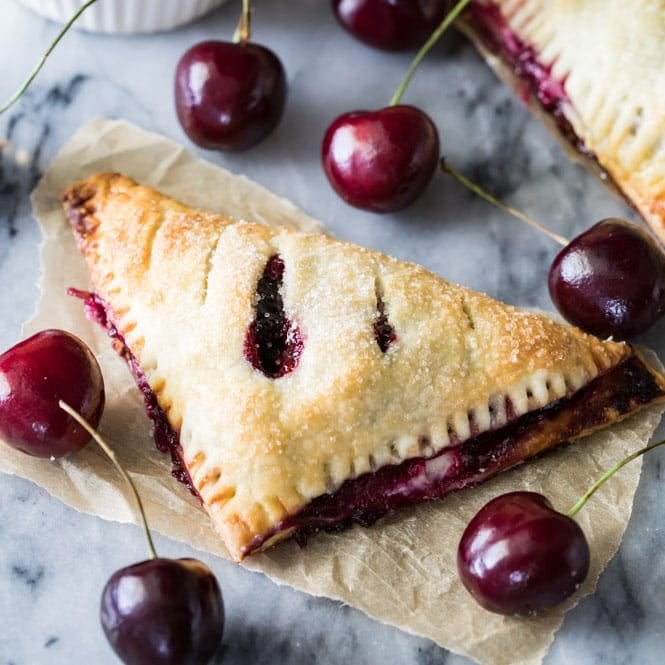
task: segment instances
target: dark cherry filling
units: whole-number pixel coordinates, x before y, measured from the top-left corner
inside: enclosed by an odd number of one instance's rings
[[[373,326],[375,338],[380,349],[383,353],[387,352],[390,345],[396,341],[397,337],[394,329],[390,323],[385,308],[385,304],[381,296],[377,293],[377,315]]]
[[[496,5],[489,4],[470,3],[466,16],[471,23],[487,49],[491,52],[498,55],[511,66],[515,74],[526,86],[521,95],[527,104],[532,94],[554,119],[559,129],[568,142],[585,155],[593,157],[592,153],[578,136],[564,114],[563,107],[569,100],[564,88],[565,81],[554,79],[550,67],[539,62],[536,51],[522,42],[512,30]]]
[[[158,403],[157,399],[135,357],[131,352],[122,336],[108,314],[108,306],[97,294],[70,288],[67,293],[83,300],[86,316],[104,328],[112,340],[114,348],[127,363],[143,396],[146,411],[153,424],[153,435],[157,448],[162,452],[170,452],[173,466],[172,475],[189,489],[191,493],[200,498],[191,480],[182,458],[182,450],[179,440],[179,434],[172,428],[164,411]]]
[[[269,259],[257,286],[256,294],[255,317],[247,331],[244,344],[244,355],[248,362],[256,369],[264,373],[267,377],[275,379],[286,375],[295,369],[299,361],[303,348],[303,342],[300,330],[294,323],[286,317],[280,289],[282,284],[284,272],[284,261],[277,255],[273,255]]]
[[[559,400],[543,408],[525,415],[497,430],[486,432],[430,458],[415,458],[396,465],[387,466],[344,482],[336,492],[319,496],[297,514],[287,517],[271,534],[258,538],[247,548],[246,553],[254,551],[274,534],[286,529],[295,529],[294,538],[301,544],[305,543],[309,534],[319,530],[340,531],[356,523],[367,526],[401,506],[441,497],[454,490],[472,486],[549,448],[552,440],[562,443],[605,421],[607,414],[613,412],[623,415],[663,394],[652,375],[635,355],[568,398]]]

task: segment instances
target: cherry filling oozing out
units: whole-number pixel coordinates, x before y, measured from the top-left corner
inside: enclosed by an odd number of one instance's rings
[[[504,470],[515,466],[550,447],[552,440],[561,443],[605,422],[607,411],[614,411],[621,415],[629,413],[640,405],[647,404],[663,393],[650,373],[638,357],[631,357],[616,368],[598,378],[571,396],[524,415],[496,430],[485,432],[429,458],[420,457],[407,460],[399,464],[390,465],[346,481],[334,493],[318,496],[300,512],[285,519],[269,534],[257,538],[246,549],[246,555],[256,550],[274,534],[287,529],[293,529],[296,541],[304,545],[309,534],[319,530],[340,531],[356,523],[367,526],[399,507],[441,497],[452,491],[474,485]]]
[[[525,44],[512,30],[498,7],[491,3],[474,3],[469,4],[466,16],[478,34],[487,50],[499,56],[512,68],[514,73],[526,86],[522,93],[525,103],[532,94],[554,119],[561,133],[570,144],[585,155],[593,157],[592,153],[576,133],[564,113],[564,106],[570,102],[564,86],[566,80],[559,80],[552,75],[551,67],[540,63],[535,49]]]
[[[153,436],[157,447],[160,452],[170,452],[173,466],[172,475],[189,489],[191,493],[200,498],[194,486],[184,463],[178,433],[172,428],[164,411],[159,404],[156,395],[150,386],[137,360],[128,347],[123,337],[109,315],[109,309],[105,302],[96,294],[86,291],[70,288],[67,293],[83,300],[86,316],[106,330],[118,354],[125,359],[142,394],[146,411],[153,424]]]
[[[303,348],[303,339],[299,327],[286,316],[281,291],[285,267],[280,255],[274,255],[269,258],[256,288],[255,317],[247,331],[244,344],[244,355],[248,362],[256,369],[264,373],[267,377],[275,379],[285,376],[297,367]]]

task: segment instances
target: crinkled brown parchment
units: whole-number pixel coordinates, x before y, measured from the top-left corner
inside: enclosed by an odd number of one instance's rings
[[[407,509],[369,529],[356,528],[338,535],[318,535],[301,551],[291,541],[246,561],[245,567],[261,571],[280,584],[287,584],[312,594],[337,599],[358,608],[378,620],[431,639],[446,648],[488,665],[533,665],[541,662],[567,609],[593,590],[599,575],[617,549],[629,517],[640,472],[640,463],[630,464],[598,493],[578,517],[593,547],[591,571],[583,590],[570,602],[543,617],[528,619],[507,618],[491,614],[478,607],[462,587],[455,572],[456,545],[467,521],[488,499],[508,490],[529,489],[545,493],[560,510],[568,509],[598,475],[626,453],[646,443],[657,426],[662,410],[653,407],[637,417],[569,447],[554,452],[472,490],[462,491],[441,501]],[[179,145],[121,121],[94,121],[81,128],[60,152],[33,195],[33,204],[44,233],[42,292],[35,317],[26,326],[26,334],[45,327],[69,329],[89,343],[100,359],[107,385],[107,408],[100,428],[138,484],[153,529],[200,549],[227,556],[202,509],[184,487],[172,480],[168,456],[156,452],[140,395],[124,363],[114,354],[104,333],[85,319],[80,301],[66,295],[67,286],[88,287],[87,273],[58,202],[58,194],[69,182],[97,171],[119,170],[195,207],[211,209],[242,218],[315,230],[322,227],[287,201],[277,197],[252,182],[194,158]],[[122,522],[136,521],[133,501],[119,476],[94,444],[69,459],[52,462],[26,457],[1,443],[0,471],[27,477],[75,509]]]

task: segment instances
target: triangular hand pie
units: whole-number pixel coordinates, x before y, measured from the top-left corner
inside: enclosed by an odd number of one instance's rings
[[[99,174],[69,187],[62,202],[90,270],[94,292],[87,296],[88,307],[107,328],[132,369],[146,398],[161,443],[170,445],[179,474],[200,497],[233,557],[237,559],[293,534],[301,538],[320,528],[335,530],[357,522],[368,524],[399,505],[442,496],[450,490],[474,484],[543,450],[606,425],[665,395],[665,382],[628,344],[602,341],[538,314],[525,312],[446,281],[418,266],[321,235],[276,228],[193,210],[120,174]]]

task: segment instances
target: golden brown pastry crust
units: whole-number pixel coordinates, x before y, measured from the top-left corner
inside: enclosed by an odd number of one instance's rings
[[[538,314],[525,312],[446,281],[415,265],[321,235],[274,228],[190,209],[119,174],[100,174],[69,187],[62,200],[89,268],[94,289],[110,307],[113,320],[142,369],[172,427],[179,432],[184,460],[194,485],[233,557],[239,558],[255,537],[276,532],[274,540],[289,535],[278,531],[280,523],[319,496],[368,471],[414,457],[428,456],[567,396],[632,355],[630,345],[600,340]],[[302,330],[303,350],[296,370],[277,379],[267,377],[248,362],[243,352],[246,333],[255,314],[257,284],[270,257],[280,255],[285,267],[281,289],[285,312]],[[374,333],[378,293],[397,338],[385,352],[380,349]]]
[[[553,79],[561,81],[569,102],[562,105],[564,117],[604,171],[604,181],[609,176],[622,194],[637,208],[661,242],[665,243],[665,104],[662,92],[665,87],[665,0],[642,0],[635,2],[616,0],[483,0],[483,4],[497,6],[511,31],[528,47],[533,48],[540,63],[550,69]],[[474,40],[489,63],[501,77],[518,90],[524,90],[524,84],[500,55],[487,50],[481,33],[468,15],[462,27]],[[592,161],[577,153],[577,158],[598,171]],[[560,131],[556,122],[546,122],[550,130]]]

